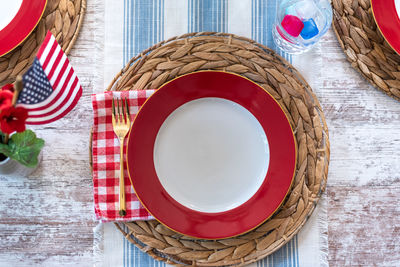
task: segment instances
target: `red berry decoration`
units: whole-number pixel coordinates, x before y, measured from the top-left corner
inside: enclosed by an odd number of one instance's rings
[[[3,91],[7,91],[14,92],[14,85],[12,84],[8,84],[4,85],[1,89]]]
[[[7,107],[11,105],[13,96],[13,93],[7,90],[3,90],[5,91],[0,91],[0,111]]]
[[[294,37],[298,37],[304,27],[304,25],[300,18],[297,17],[292,15],[285,15],[285,16],[282,21],[281,24],[284,30],[289,34]]]
[[[0,113],[0,127],[2,132],[5,133],[10,134],[14,132],[14,131],[18,132],[22,132],[25,131],[25,122],[28,116],[28,112],[25,108],[21,107],[14,107],[10,105],[10,106],[7,107],[2,109]]]

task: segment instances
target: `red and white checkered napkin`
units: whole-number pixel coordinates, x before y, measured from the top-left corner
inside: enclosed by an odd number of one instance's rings
[[[99,220],[106,221],[125,221],[153,219],[141,204],[134,192],[126,168],[126,157],[124,158],[125,164],[125,181],[126,203],[127,213],[125,217],[120,217],[118,213],[119,209],[119,184],[120,162],[120,144],[113,130],[112,121],[112,98],[127,98],[130,108],[130,112],[132,120],[145,100],[156,90],[141,90],[138,91],[106,92],[92,95],[92,102],[94,114],[93,139],[92,139],[94,199],[95,211],[96,216]],[[126,150],[126,138],[124,146]]]

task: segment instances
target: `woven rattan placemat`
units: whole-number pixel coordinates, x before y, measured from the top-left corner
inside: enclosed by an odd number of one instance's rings
[[[48,0],[46,9],[40,21],[34,31],[29,35],[27,39],[16,48],[14,50],[0,58],[0,86],[9,83],[14,82],[15,78],[18,74],[23,73],[30,67],[36,55],[38,49],[43,41],[48,30],[51,31],[65,52],[68,54],[72,47],[78,35],[83,20],[83,16],[86,8],[86,0]]]
[[[373,85],[395,99],[400,100],[400,57],[390,46],[385,40],[378,28],[373,17],[370,0],[332,0],[333,9],[333,28],[339,42],[352,66],[357,70]]]
[[[281,208],[265,223],[248,233],[237,237],[219,240],[199,240],[175,233],[154,220],[150,221],[141,221],[115,224],[128,240],[156,259],[177,265],[215,266],[228,265],[244,265],[261,259],[272,253],[284,245],[299,231],[313,211],[326,185],[330,152],[328,130],[320,104],[309,86],[299,73],[286,61],[268,48],[249,39],[225,33],[191,33],[167,40],[153,46],[131,60],[113,80],[107,90],[138,90],[150,88],[157,88],[164,83],[178,76],[200,70],[220,70],[235,73],[246,77],[262,86],[279,102],[289,119],[298,143],[298,160],[295,178],[291,191]]]

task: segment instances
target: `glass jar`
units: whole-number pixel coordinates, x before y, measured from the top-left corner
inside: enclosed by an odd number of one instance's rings
[[[327,31],[331,25],[332,19],[332,9],[329,0],[282,0],[277,8],[276,19],[273,28],[273,38],[276,45],[282,50],[291,54],[297,54],[305,52],[312,48],[321,38]]]

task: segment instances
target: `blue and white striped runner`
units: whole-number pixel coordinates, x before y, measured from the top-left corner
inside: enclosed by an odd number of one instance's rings
[[[104,27],[104,48],[102,52],[104,88],[96,88],[96,92],[102,91],[125,64],[143,50],[162,40],[189,32],[207,31],[226,32],[232,33],[253,39],[275,50],[271,34],[277,5],[280,0],[112,0],[105,0]],[[297,236],[275,253],[265,259],[251,265],[251,267],[282,266],[327,266],[327,234],[325,205],[323,199],[311,218]],[[165,264],[154,260],[131,244],[120,234],[113,224],[100,224],[95,234],[99,236],[95,249],[97,260],[99,266],[127,266],[131,267],[166,266]],[[318,85],[320,65],[318,58],[320,51],[318,47],[310,53],[300,56],[292,56],[279,53],[297,67],[313,88]]]

